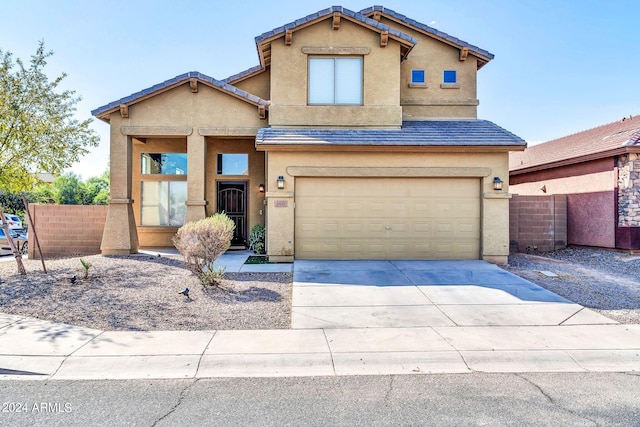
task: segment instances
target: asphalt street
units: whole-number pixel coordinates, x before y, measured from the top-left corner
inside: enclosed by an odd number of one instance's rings
[[[603,373],[473,374],[461,375],[418,375],[276,378],[237,378],[186,380],[61,381],[6,381],[0,383],[1,406],[0,425],[17,426],[263,426],[287,425],[305,426],[348,425],[376,426],[387,425],[475,425],[492,426],[497,425],[640,426],[640,374]]]

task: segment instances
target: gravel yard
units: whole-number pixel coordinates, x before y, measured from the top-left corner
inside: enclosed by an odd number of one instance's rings
[[[514,253],[509,258],[509,266],[504,268],[572,301],[594,310],[609,318],[625,324],[640,324],[640,255],[620,252],[586,248],[569,248],[537,255]],[[559,277],[548,277],[540,272],[547,271],[555,274]]]
[[[25,316],[105,330],[205,330],[228,329],[275,329],[290,328],[292,273],[226,273],[219,287],[204,287],[180,261],[166,257],[145,256],[125,257],[104,257],[96,255],[81,258],[92,264],[88,278],[84,279],[80,258],[68,258],[45,261],[49,274],[43,274],[40,260],[24,260],[28,276],[19,276],[15,261],[0,263],[0,312]],[[179,293],[188,287],[189,298]],[[74,274],[78,279],[71,283]]]
[[[0,313],[15,314],[105,330],[204,330],[227,329],[278,329],[290,327],[292,282],[292,273],[226,273],[219,287],[203,287],[184,265],[176,259],[143,255],[128,257],[105,257],[95,255],[81,258],[93,264],[85,280],[79,258],[68,258],[45,261],[50,274],[44,274],[39,260],[24,260],[28,276],[19,276],[14,261],[0,263]],[[570,248],[537,255],[515,253],[510,256],[509,265],[504,268],[564,297],[622,323],[640,324],[640,256],[619,252],[582,248]],[[188,286],[190,298],[180,294]],[[540,272],[550,272],[558,277],[551,277]],[[77,278],[76,283],[70,283],[74,274]]]

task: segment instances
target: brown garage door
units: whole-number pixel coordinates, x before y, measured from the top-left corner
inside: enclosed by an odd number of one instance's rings
[[[480,255],[480,183],[477,179],[426,178],[296,178],[295,203],[295,254],[297,259],[478,259]]]

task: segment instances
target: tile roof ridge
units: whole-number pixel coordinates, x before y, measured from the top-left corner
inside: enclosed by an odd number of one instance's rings
[[[358,12],[364,15],[374,12],[379,12],[384,13],[410,26],[417,28],[461,46],[466,47],[478,54],[488,57],[489,59],[493,59],[494,55],[488,51],[449,34],[415,20],[393,10],[381,5],[373,5]]]
[[[257,65],[227,77],[219,81],[221,81],[230,84],[230,82],[236,81],[251,75],[265,70],[265,68],[260,65]]]
[[[332,6],[310,14],[303,17],[265,32],[259,35],[254,38],[256,44],[260,43],[264,40],[273,36],[295,28],[306,23],[329,15],[335,12],[338,12],[349,17],[378,29],[387,31],[391,34],[415,45],[418,40],[408,34],[372,19],[359,12],[353,11],[342,6]]]
[[[576,136],[576,135],[585,134],[593,131],[599,129],[618,124],[624,123],[625,121],[638,120],[638,129],[640,129],[640,115],[630,115],[629,117],[625,116],[620,119],[607,123],[571,133],[560,137],[545,141],[539,144],[536,144],[535,147],[541,146],[552,142]]]

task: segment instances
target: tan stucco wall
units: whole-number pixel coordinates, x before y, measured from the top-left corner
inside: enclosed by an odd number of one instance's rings
[[[460,61],[459,49],[434,39],[410,28],[393,21],[383,18],[380,22],[395,28],[412,36],[418,40],[408,57],[401,65],[400,88],[400,94],[404,120],[432,119],[437,118],[446,119],[473,118],[477,117],[477,59],[469,54],[465,61]],[[426,87],[409,87],[412,69],[425,69]],[[458,88],[441,88],[444,70],[457,70]],[[464,105],[470,103],[475,105]]]
[[[138,252],[139,244],[132,204],[132,182],[131,178],[132,170],[132,137],[121,133],[121,125],[124,119],[117,113],[112,113],[110,119],[110,196],[107,216],[100,248],[103,255],[126,255]]]
[[[615,184],[615,171],[606,171],[570,177],[546,179],[540,181],[511,185],[511,192],[515,194],[528,195],[574,194],[613,191]],[[546,192],[540,190],[544,185]]]
[[[400,44],[390,39],[387,47],[380,48],[380,34],[343,19],[341,20],[339,30],[332,30],[332,20],[329,18],[314,25],[294,32],[291,46],[285,46],[282,39],[274,41],[271,45],[271,90],[270,125],[274,127],[283,126],[351,126],[397,127],[401,125],[400,91],[398,84],[400,76]],[[307,80],[308,71],[307,60],[309,55],[302,52],[302,47],[322,47],[369,48],[369,53],[363,56],[364,82],[363,106],[307,106],[308,91]]]
[[[128,126],[192,126],[195,133],[199,127],[213,126],[220,127],[262,127],[266,125],[266,121],[259,119],[257,107],[218,90],[209,87],[202,83],[198,83],[198,93],[192,93],[188,83],[133,105],[129,107],[129,119],[123,119],[123,125]]]
[[[236,139],[207,137],[206,141],[207,145],[206,154],[206,178],[204,182],[206,201],[206,214],[211,215],[217,212],[216,187],[216,182],[221,181],[246,182],[248,195],[248,207],[247,217],[249,231],[252,225],[265,223],[264,193],[259,193],[259,185],[265,181],[264,175],[265,165],[263,152],[257,152],[254,147],[254,139]],[[132,194],[134,215],[139,236],[140,246],[172,246],[171,240],[178,227],[159,226],[142,226],[140,222],[141,206],[141,180],[187,180],[187,175],[174,176],[170,175],[141,175],[141,153],[147,152],[154,153],[186,153],[187,145],[186,138],[149,138],[145,144],[134,140],[133,149],[133,172],[132,177],[133,183]],[[229,176],[217,175],[217,153],[249,153],[249,175]]]
[[[130,106],[128,110],[129,118],[123,118],[118,111],[111,114],[111,147],[125,146],[128,139],[133,140],[131,156],[128,161],[120,160],[119,149],[111,155],[111,197],[124,200],[130,197],[133,201],[130,205],[122,202],[111,204],[103,240],[102,254],[135,252],[139,241],[140,246],[170,246],[177,227],[140,227],[140,152],[187,152],[187,139],[196,145],[208,135],[245,135],[243,150],[251,153],[255,165],[251,172],[261,171],[264,167],[264,154],[255,152],[253,141],[258,128],[268,124],[259,118],[257,107],[199,82],[197,94],[191,91],[189,84],[185,84]],[[215,182],[208,178],[206,166],[211,159],[215,162],[216,149],[207,142],[205,150],[195,150],[189,161],[189,172],[187,176],[172,177],[160,175],[154,177],[148,176],[144,179],[166,180],[170,179],[194,181],[188,190],[191,198],[195,186],[204,185],[204,192],[193,201],[195,205],[187,207],[187,217],[195,219],[215,210],[215,198],[210,199],[211,188],[215,189]],[[249,226],[261,222],[257,208],[251,212]],[[249,206],[257,207],[259,203],[255,198],[251,181]],[[138,237],[126,239],[117,236],[124,234],[136,233]],[[120,248],[125,240],[131,240],[133,248]],[[133,228],[127,233],[126,224],[130,221]],[[183,133],[181,137],[171,136],[174,132]],[[259,173],[255,180],[263,179],[263,172]],[[202,206],[205,193],[208,205]],[[131,208],[131,220],[126,218]],[[202,161],[202,153],[208,161]]]
[[[489,168],[489,174],[481,179],[481,216],[481,250],[483,258],[492,262],[505,263],[509,248],[508,187],[507,183],[508,171],[508,156],[507,152],[489,153],[451,153],[369,152],[364,153],[350,152],[285,152],[277,151],[268,153],[268,205],[267,228],[268,238],[267,247],[268,255],[279,261],[295,256],[294,240],[293,203],[295,195],[295,177],[288,174],[286,169],[290,166],[342,167],[357,169],[370,167],[383,168],[423,168],[427,167],[440,168]],[[492,181],[495,175],[505,181],[503,191],[499,193],[494,192]],[[285,179],[285,190],[277,190],[277,178],[281,174]],[[286,200],[287,206],[275,207],[277,200],[282,206]]]
[[[270,99],[270,84],[271,74],[270,67],[267,67],[264,71],[256,75],[233,84],[240,89],[244,90],[263,99],[268,100]]]

